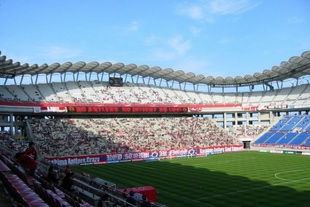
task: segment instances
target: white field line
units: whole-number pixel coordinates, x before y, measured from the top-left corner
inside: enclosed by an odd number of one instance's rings
[[[285,181],[285,180],[289,180],[287,179],[281,178],[279,175],[281,174],[293,172],[305,171],[307,169],[301,169],[297,170],[293,170],[280,172],[276,173],[275,176],[277,179]]]
[[[267,185],[254,188],[240,190],[227,193],[214,195],[212,196],[202,197],[196,200],[203,200],[211,198],[224,196],[234,194],[250,191],[252,191],[260,189],[272,187],[281,185],[291,183],[300,182],[306,180],[310,180],[310,177],[309,177],[307,178],[306,178],[295,180],[284,182],[282,182],[280,183]]]
[[[290,183],[299,182],[310,179],[310,177],[306,178],[283,182],[271,185],[267,185],[254,188],[240,190],[222,194],[219,194],[211,196],[203,197],[196,199],[191,199],[187,197],[178,195],[170,192],[159,189],[157,189],[157,193],[163,192],[171,195],[175,197],[185,199],[195,203],[197,203],[207,207],[216,207],[216,206],[209,204],[205,204],[207,203],[200,201],[211,198],[224,196],[239,193],[261,189],[285,184]],[[192,166],[196,166],[208,164],[225,164],[230,162],[248,160],[252,159],[256,159],[256,157],[252,157],[250,158],[245,158],[239,159],[229,160],[218,162],[208,162],[199,164],[195,164]],[[282,173],[289,172],[304,171],[302,170],[291,170],[293,171],[288,171],[280,172],[275,174],[275,177],[280,180],[286,180],[279,177],[278,175]],[[139,167],[149,169],[153,169],[155,168],[145,166],[135,165],[135,167]],[[132,182],[130,183],[139,186],[139,184],[137,183]],[[130,181],[130,178],[125,180]],[[133,165],[135,164],[128,163],[128,164]]]
[[[256,157],[252,157],[248,158],[244,158],[238,159],[228,160],[222,161],[212,162],[208,162],[196,164],[192,164],[192,166],[208,165],[211,164],[217,165],[218,164],[225,164],[231,162],[241,161],[248,160],[256,159]]]

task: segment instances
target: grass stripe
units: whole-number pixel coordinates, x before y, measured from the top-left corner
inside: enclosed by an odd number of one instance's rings
[[[106,180],[116,183],[118,188],[125,188],[152,185],[157,189],[157,201],[171,207],[196,206],[215,207],[228,206],[232,207],[253,206],[276,207],[297,205],[303,207],[309,206],[308,196],[310,191],[308,166],[310,157],[306,156],[285,154],[276,154],[253,152],[240,152],[236,153],[230,153],[205,157],[191,158],[168,159],[157,162],[135,162],[114,164],[72,167],[76,171],[89,173],[94,177],[100,177]]]

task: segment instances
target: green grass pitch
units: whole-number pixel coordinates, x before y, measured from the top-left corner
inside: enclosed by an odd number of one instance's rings
[[[93,177],[99,177],[112,182],[116,184],[118,188],[124,188],[144,186],[154,186],[157,190],[157,201],[170,207],[261,207],[284,207],[289,206],[310,207],[310,156],[286,154],[275,154],[259,152],[236,152],[205,157],[170,159],[163,160],[156,162],[133,162],[114,164],[82,166],[71,167],[75,172],[87,172]]]

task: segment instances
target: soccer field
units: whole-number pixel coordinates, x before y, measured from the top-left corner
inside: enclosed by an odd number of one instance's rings
[[[216,155],[212,155],[207,157],[169,159],[156,162],[132,162],[115,164],[83,166],[71,167],[75,172],[87,172],[93,177],[99,177],[112,182],[116,184],[118,188],[124,188],[144,186],[154,186],[157,190],[157,202],[164,204],[170,207],[190,207],[194,206],[201,207],[254,207],[258,206],[267,207],[276,207],[293,206],[306,207],[310,206],[310,171],[309,167],[310,161],[310,156],[286,154],[276,154],[257,152],[239,152]]]

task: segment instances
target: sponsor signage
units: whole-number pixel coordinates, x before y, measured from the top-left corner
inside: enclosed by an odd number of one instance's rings
[[[123,162],[146,161],[155,161],[160,159],[171,158],[178,158],[190,156],[201,155],[203,154],[205,156],[212,154],[222,153],[226,151],[228,152],[235,151],[239,151],[243,150],[243,146],[225,146],[204,148],[186,149],[161,150],[155,151],[136,152],[128,153],[122,153],[106,154],[87,156],[74,156],[62,157],[46,158],[45,160],[54,164],[62,166],[71,165],[92,165],[118,163]]]

